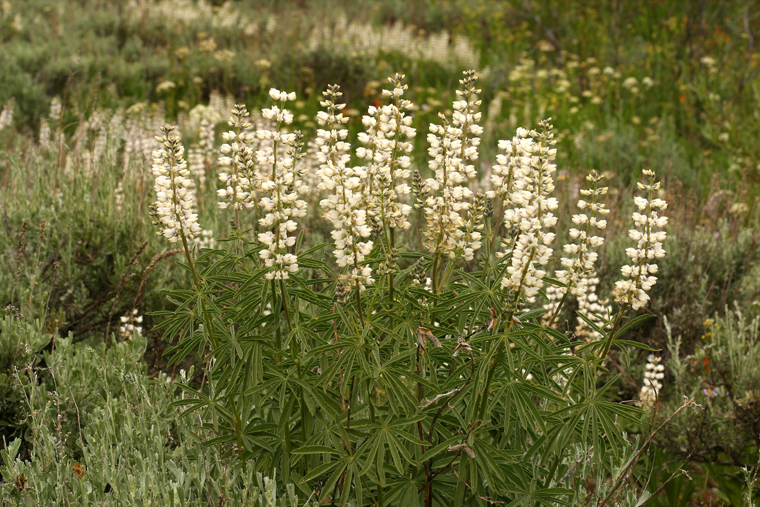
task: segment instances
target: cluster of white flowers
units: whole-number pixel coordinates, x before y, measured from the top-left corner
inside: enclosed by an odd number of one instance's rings
[[[56,122],[61,122],[62,107],[62,103],[59,97],[56,96],[51,99],[49,113],[49,117],[51,121]]]
[[[199,143],[189,149],[187,158],[190,171],[198,181],[198,185],[200,189],[206,189],[207,172],[212,168],[214,160],[214,147],[215,141],[214,124],[208,119],[204,117],[200,120],[198,129],[199,139]]]
[[[172,134],[174,127],[167,126],[160,128],[165,137],[155,137],[163,145],[162,149],[154,151],[152,155],[153,160],[152,171],[155,178],[154,187],[158,201],[152,206],[152,213],[155,218],[155,224],[159,226],[158,234],[163,236],[173,243],[180,241],[191,240],[201,232],[195,213],[192,188],[194,184],[187,166],[187,162],[183,159],[184,149],[178,137]]]
[[[356,151],[358,157],[366,160],[367,183],[365,193],[370,205],[370,212],[382,222],[384,227],[393,228],[408,229],[411,225],[408,218],[413,207],[400,201],[401,197],[410,194],[410,188],[406,181],[410,175],[411,158],[407,155],[414,149],[411,140],[416,136],[416,129],[411,127],[412,117],[406,114],[414,107],[410,101],[402,98],[409,85],[403,84],[404,75],[398,73],[388,79],[393,86],[393,90],[383,89],[383,96],[392,98],[392,103],[378,108],[371,106],[362,120],[366,131],[359,134],[359,140],[365,145]]]
[[[188,167],[191,173],[198,182],[198,188],[204,189],[206,185],[206,174],[204,158],[200,149],[196,147],[191,147],[188,151],[187,159],[188,163]]]
[[[254,134],[244,131],[252,124],[247,120],[248,112],[244,105],[235,104],[228,125],[234,129],[223,133],[223,138],[225,142],[220,148],[222,155],[218,160],[219,165],[224,168],[229,168],[229,172],[220,172],[219,178],[224,187],[217,190],[217,195],[223,200],[218,203],[219,209],[226,209],[230,207],[235,210],[254,208],[255,202],[253,168],[254,164],[251,148],[247,146],[254,138]]]
[[[44,151],[49,151],[51,146],[51,130],[49,122],[45,119],[42,119],[40,124],[39,141],[39,145]]]
[[[596,287],[599,282],[599,278],[594,274],[590,276],[585,276],[581,278],[581,283],[587,288],[585,293],[577,297],[578,307],[578,312],[581,313],[597,325],[603,324],[601,318],[609,319],[612,312],[612,307],[607,304],[608,300],[600,300],[596,292]],[[593,341],[601,338],[601,335],[596,331],[584,320],[579,318],[575,330],[576,336],[587,341]]]
[[[504,222],[508,232],[502,240],[502,251],[495,253],[498,258],[502,257],[512,251],[514,236],[519,228],[521,218],[516,211],[522,198],[526,183],[526,177],[532,174],[531,164],[533,149],[533,140],[526,129],[519,127],[512,140],[499,140],[498,147],[506,153],[497,155],[497,163],[492,167],[491,184],[493,189],[487,192],[487,196],[492,199],[499,197],[501,201]]]
[[[216,243],[213,234],[213,230],[205,230],[204,228],[199,236],[195,237],[193,240],[194,245],[199,249],[211,249],[215,248]]]
[[[463,35],[454,36],[446,30],[434,31],[423,35],[416,27],[398,22],[391,25],[385,24],[379,27],[372,23],[353,23],[342,13],[335,23],[317,23],[308,38],[307,44],[311,52],[330,54],[342,54],[346,56],[361,54],[366,58],[377,58],[380,54],[399,53],[412,60],[437,62],[443,67],[471,68],[480,62],[480,55],[472,41]]]
[[[5,105],[0,113],[0,130],[10,127],[12,125],[15,107],[13,99]]]
[[[552,324],[554,315],[563,297],[563,289],[553,285],[548,285],[544,291],[547,298],[547,302],[543,304],[543,307],[546,312],[541,318],[541,324],[547,326]]]
[[[156,112],[144,110],[144,103],[140,103],[130,107],[127,111],[128,116],[125,122],[121,135],[124,144],[123,153],[123,166],[126,173],[134,165],[142,166],[146,160],[150,159],[153,151],[154,135],[165,123],[165,119]],[[60,129],[57,129],[53,143],[59,142]],[[178,129],[174,127],[175,135],[180,136]]]
[[[290,253],[290,249],[295,243],[296,222],[291,219],[306,216],[306,201],[299,199],[299,195],[308,191],[308,186],[303,184],[301,171],[296,170],[296,162],[302,155],[303,142],[300,132],[292,133],[283,132],[284,125],[292,124],[293,114],[284,107],[286,101],[294,101],[296,94],[270,89],[269,96],[280,104],[262,110],[263,119],[273,121],[277,124],[273,130],[262,129],[255,132],[258,139],[272,142],[271,146],[265,146],[255,153],[261,179],[258,186],[262,195],[259,201],[260,216],[259,223],[263,229],[271,229],[257,235],[259,240],[267,247],[258,253],[270,271],[265,275],[269,279],[289,279],[289,273],[294,273],[298,270],[297,255]],[[276,156],[281,143],[288,147],[285,156]]]
[[[121,214],[123,213],[124,197],[123,185],[123,181],[119,181],[115,190],[114,191],[115,208],[118,213]]]
[[[322,215],[333,224],[332,238],[335,244],[334,254],[339,267],[348,268],[349,272],[340,276],[340,282],[346,286],[356,287],[359,292],[374,281],[371,276],[373,270],[368,266],[360,266],[373,247],[373,242],[365,239],[371,235],[371,229],[367,224],[367,214],[363,204],[362,184],[368,173],[363,167],[348,168],[350,145],[344,141],[349,131],[342,126],[349,121],[341,112],[346,105],[338,102],[342,95],[337,85],[330,85],[323,94],[325,99],[319,103],[327,111],[320,111],[316,118],[321,127],[317,133],[318,157],[320,167],[317,173],[321,180],[318,188],[330,194],[319,203],[323,210]]]
[[[588,198],[590,203],[583,199],[579,200],[577,206],[583,212],[572,216],[572,221],[578,228],[574,227],[569,230],[570,237],[578,242],[564,245],[564,252],[573,257],[563,257],[560,262],[565,269],[555,271],[555,278],[568,286],[565,290],[577,297],[584,295],[588,289],[586,282],[594,274],[594,264],[598,257],[598,253],[590,248],[597,248],[603,245],[604,241],[602,237],[593,234],[597,231],[602,231],[606,226],[606,220],[597,218],[597,215],[606,216],[610,211],[597,199],[607,193],[607,187],[600,187],[599,183],[604,178],[596,171],[592,171],[586,178],[591,185],[590,189],[581,189],[580,192],[583,197]]]
[[[496,155],[497,164],[492,165],[492,173],[490,178],[492,190],[488,192],[487,196],[492,199],[499,197],[505,210],[513,204],[510,199],[513,193],[524,183],[519,176],[527,171],[530,165],[532,152],[532,140],[528,135],[528,131],[520,126],[512,140],[500,140],[497,147],[504,152]]]
[[[141,325],[143,321],[143,317],[138,314],[138,310],[134,309],[129,315],[120,317],[120,333],[123,340],[131,339],[136,333],[139,336],[143,336],[142,333],[143,329]]]
[[[520,166],[520,173],[518,177],[522,180],[516,187],[509,199],[519,207],[504,212],[508,221],[519,226],[519,234],[513,247],[507,273],[502,280],[502,287],[513,290],[516,303],[522,294],[530,302],[534,302],[536,296],[543,285],[542,279],[547,273],[541,268],[548,263],[553,252],[549,246],[555,238],[555,234],[546,230],[556,224],[557,219],[552,212],[558,205],[556,198],[549,197],[554,189],[553,173],[557,170],[553,161],[556,157],[556,151],[553,147],[556,142],[553,138],[551,119],[539,122],[540,132],[532,131],[528,134],[533,140],[531,144],[525,143],[525,147],[530,150],[531,160],[528,166]]]
[[[663,386],[660,381],[664,378],[664,365],[661,364],[661,358],[650,354],[647,358],[646,370],[644,374],[644,378],[643,385],[640,391],[640,401],[645,409],[653,407],[659,397],[659,392]]]
[[[643,170],[644,175],[649,179],[649,184],[637,183],[639,190],[647,190],[647,197],[635,197],[634,202],[639,211],[633,213],[632,218],[637,228],[629,230],[629,237],[636,242],[636,248],[626,248],[626,255],[632,260],[632,265],[625,265],[620,269],[626,280],[616,281],[613,293],[616,302],[622,305],[629,305],[635,310],[639,309],[646,305],[649,298],[647,292],[656,282],[657,264],[649,261],[665,257],[665,251],[662,246],[662,242],[666,239],[666,231],[659,230],[667,225],[667,216],[660,216],[660,212],[667,208],[667,204],[664,200],[655,197],[655,193],[660,189],[660,183],[655,180],[655,173],[650,170]]]
[[[475,167],[467,162],[477,161],[479,140],[482,130],[480,126],[481,113],[474,112],[481,102],[477,97],[481,90],[475,88],[476,77],[474,71],[465,71],[464,79],[460,80],[465,90],[457,90],[457,94],[462,100],[455,101],[453,119],[450,124],[443,115],[439,115],[442,125],[431,124],[427,139],[430,145],[428,152],[431,157],[429,168],[435,172],[434,178],[428,178],[418,191],[418,198],[423,199],[424,195],[430,193],[423,202],[426,225],[423,231],[423,245],[437,257],[448,257],[454,260],[459,254],[467,260],[472,260],[475,251],[481,247],[481,234],[472,227],[468,227],[461,213],[469,210],[473,193],[467,185],[467,179],[476,177]]]
[[[199,147],[204,159],[205,163],[210,166],[214,162],[215,144],[215,136],[214,125],[208,118],[202,118],[199,127]]]

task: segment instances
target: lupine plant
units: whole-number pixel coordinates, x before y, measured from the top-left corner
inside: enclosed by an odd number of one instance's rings
[[[490,191],[473,193],[468,182],[475,177],[481,135],[477,75],[467,71],[451,115],[428,127],[430,177],[411,171],[412,104],[404,98],[404,76],[396,73],[384,95],[390,103],[368,109],[353,166],[340,89],[336,84],[325,90],[318,121],[316,163],[304,166],[318,167],[321,214],[332,227],[332,257],[328,245],[305,246],[297,222],[306,205],[298,196],[305,191],[301,133],[286,130],[293,116],[285,107],[295,94],[271,90],[275,105],[262,111],[273,127],[256,131],[255,137],[270,144],[256,151],[251,146],[244,106],[236,105],[222,152],[222,207],[236,226],[225,247],[192,253],[186,241],[198,228],[179,184],[167,185],[163,178],[183,169],[178,139],[167,129],[155,156],[159,207],[175,202],[171,212],[160,215],[161,235],[182,240],[195,286],[167,293],[176,310],[159,312],[166,334],[179,340],[170,351],[175,362],[198,350],[207,368],[201,385],[182,385],[189,395],[178,403],[218,436],[212,443],[225,444],[237,454],[240,464],[268,474],[274,470],[306,492],[317,491],[322,505],[515,505],[640,505],[641,498],[628,486],[638,458],[651,439],[638,444],[626,437],[625,426],[637,423],[643,411],[634,404],[617,402],[609,392],[618,378],[605,370],[607,356],[614,347],[638,345],[620,338],[647,316],[631,317],[629,310],[644,307],[663,248],[665,218],[654,172],[648,170],[630,236],[636,243],[614,293],[619,309],[612,317],[579,315],[593,332],[585,342],[555,328],[554,320],[565,302],[593,291],[594,265],[607,213],[601,176],[593,172],[580,202],[562,270],[548,277],[558,202],[553,196],[556,153],[552,122],[544,119],[535,129],[520,128],[512,141],[502,141]],[[548,286],[560,291],[561,299],[547,319],[540,303]],[[598,477],[600,488],[589,494],[583,487],[588,476]]]

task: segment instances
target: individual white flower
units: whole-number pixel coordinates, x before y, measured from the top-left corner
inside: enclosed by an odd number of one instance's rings
[[[258,253],[268,270],[266,279],[284,280],[298,270],[297,256],[289,252],[295,243],[297,224],[293,219],[305,216],[307,203],[299,196],[309,190],[302,180],[302,171],[296,169],[296,162],[302,157],[303,137],[299,131],[288,133],[283,128],[293,122],[293,115],[285,107],[285,101],[295,100],[295,94],[272,89],[269,95],[281,103],[262,109],[262,116],[275,122],[275,129],[263,129],[256,131],[256,138],[272,142],[262,147],[254,153],[259,167],[257,174],[261,179],[256,184],[260,198],[258,203],[260,212],[259,224],[266,232],[258,233],[258,240],[266,247]],[[285,155],[276,156],[281,145],[288,146]]]
[[[666,238],[666,232],[661,230],[667,223],[667,218],[659,214],[668,207],[664,200],[653,197],[660,188],[660,183],[655,180],[655,173],[649,169],[642,171],[649,180],[648,184],[637,183],[638,189],[647,191],[647,197],[635,197],[634,202],[638,210],[631,215],[637,229],[630,230],[629,235],[636,243],[636,247],[626,249],[626,254],[633,264],[623,266],[620,270],[626,279],[617,281],[613,293],[616,302],[622,305],[629,305],[635,310],[642,308],[647,304],[649,297],[647,293],[656,282],[657,278],[653,275],[657,273],[658,267],[653,261],[665,256],[665,251],[661,245]]]
[[[334,256],[339,267],[346,268],[347,273],[341,275],[341,283],[348,287],[356,288],[361,293],[373,280],[371,267],[360,265],[373,248],[373,242],[367,239],[371,233],[371,229],[368,225],[362,189],[367,173],[364,167],[347,167],[350,145],[344,141],[349,131],[342,126],[349,121],[341,112],[345,105],[338,102],[342,94],[337,85],[330,85],[327,91],[323,92],[324,100],[319,104],[327,110],[317,114],[317,120],[321,128],[317,131],[317,143],[320,149],[318,157],[321,163],[317,174],[321,180],[318,189],[328,191],[328,196],[320,202],[322,214],[333,226],[331,234],[335,245]]]
[[[511,252],[510,263],[500,285],[512,290],[515,305],[523,295],[528,302],[534,302],[536,296],[543,285],[542,279],[546,274],[543,268],[550,260],[552,251],[549,245],[553,242],[555,234],[547,230],[556,224],[557,219],[551,212],[557,208],[557,199],[549,196],[554,190],[553,174],[556,170],[556,166],[553,162],[556,157],[556,151],[553,147],[556,142],[553,138],[551,119],[539,122],[540,132],[531,131],[529,135],[534,139],[531,145],[531,163],[521,171],[519,176],[522,180],[517,191],[512,194],[511,200],[519,206],[511,211],[514,215],[510,220],[518,225],[519,233]]]
[[[569,234],[576,242],[564,245],[564,252],[572,256],[564,257],[560,261],[564,269],[555,271],[555,277],[568,287],[562,289],[563,293],[569,291],[572,295],[579,297],[586,293],[588,288],[584,281],[594,274],[594,264],[599,254],[592,250],[601,246],[605,240],[595,233],[602,230],[606,227],[606,220],[598,218],[608,215],[609,211],[598,199],[607,193],[607,187],[600,187],[599,183],[603,178],[595,169],[586,178],[592,188],[580,190],[581,195],[591,201],[580,200],[577,206],[583,213],[572,216],[572,222],[576,227],[570,229]]]
[[[197,222],[197,214],[194,209],[194,194],[192,190],[194,184],[187,166],[187,162],[183,159],[184,148],[180,142],[179,137],[171,135],[175,127],[167,126],[160,128],[165,137],[155,137],[164,147],[153,152],[153,159],[152,172],[155,178],[155,189],[157,200],[152,206],[152,214],[155,219],[154,224],[159,226],[159,235],[163,235],[172,243],[190,241],[202,231]]]

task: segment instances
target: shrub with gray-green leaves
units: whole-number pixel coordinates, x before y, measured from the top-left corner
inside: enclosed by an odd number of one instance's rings
[[[257,472],[253,461],[242,467],[224,446],[208,446],[209,430],[202,427],[197,419],[178,418],[178,409],[171,405],[176,398],[176,385],[169,376],[146,377],[142,359],[146,340],[135,333],[133,340],[115,344],[104,354],[103,349],[71,344],[71,339],[57,339],[54,351],[46,355],[47,369],[30,368],[16,373],[26,418],[26,436],[32,445],[27,457],[18,456],[23,443],[21,438],[9,441],[2,453],[0,493],[1,505],[27,506],[40,505],[97,505],[116,506],[217,505],[267,507],[299,507],[311,505],[310,494],[297,493],[292,483],[279,488],[274,469],[268,478]]]

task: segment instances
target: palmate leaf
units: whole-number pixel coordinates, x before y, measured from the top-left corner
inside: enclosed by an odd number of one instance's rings
[[[615,416],[619,416],[635,423],[642,410],[607,400],[605,394],[617,381],[619,377],[615,376],[602,387],[594,391],[591,395],[572,405],[560,409],[553,413],[552,417],[568,414],[563,420],[565,425],[562,438],[560,440],[560,446],[564,448],[573,436],[579,435],[583,444],[587,446],[594,445],[601,459],[604,455],[604,450],[609,447],[617,459],[624,443],[623,438],[615,423]],[[610,442],[609,446],[604,445],[601,437]]]

